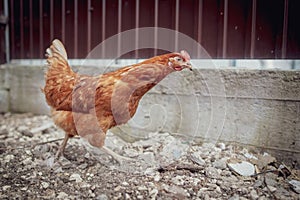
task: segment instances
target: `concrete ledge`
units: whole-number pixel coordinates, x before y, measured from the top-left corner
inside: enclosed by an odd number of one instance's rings
[[[300,71],[258,70],[228,69],[196,69],[192,72],[186,71],[171,74],[142,98],[138,111],[127,127],[121,128],[127,133],[121,133],[125,138],[128,133],[130,137],[137,138],[145,137],[148,131],[158,131],[176,133],[188,136],[188,138],[199,141],[218,141],[233,142],[237,144],[257,147],[277,154],[290,162],[297,161],[300,166],[300,84]],[[8,65],[0,68],[0,112],[30,112],[38,114],[48,114],[49,110],[40,89],[44,84],[44,68],[36,66],[18,66]],[[92,67],[74,67],[82,73],[91,74],[100,74],[104,72],[117,69],[117,67],[106,68]]]

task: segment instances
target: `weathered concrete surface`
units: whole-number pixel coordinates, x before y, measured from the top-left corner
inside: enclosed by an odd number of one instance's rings
[[[130,126],[124,126],[119,129],[124,138],[145,138],[149,131],[162,131],[187,135],[190,140],[203,141],[216,141],[220,140],[245,145],[257,147],[284,157],[290,162],[295,161],[300,162],[300,71],[249,70],[235,69],[196,69],[192,72],[186,71],[171,74],[142,98],[137,113],[129,123]],[[48,113],[49,109],[40,88],[44,86],[43,67],[8,66],[5,71],[1,69],[0,78],[1,84],[5,82],[5,87],[0,86],[0,111],[9,109],[13,112],[30,112],[42,114]],[[89,74],[97,74],[104,71],[116,69],[115,67],[109,68],[84,67],[79,70]],[[5,98],[9,98],[9,103],[2,103]]]
[[[9,109],[9,87],[7,83],[7,79],[6,75],[7,75],[5,66],[0,65],[0,112],[7,112]]]
[[[10,90],[9,96],[10,102],[10,112],[22,112],[43,113],[48,113],[49,109],[45,101],[44,96],[41,91],[44,84],[44,78],[43,67],[37,67],[39,66],[31,67],[9,66],[7,70],[8,76],[8,83]]]

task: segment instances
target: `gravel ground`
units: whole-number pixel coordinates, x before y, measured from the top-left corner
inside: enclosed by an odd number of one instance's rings
[[[56,160],[55,155],[60,143],[64,133],[55,127],[51,119],[47,116],[37,116],[30,114],[7,114],[0,114],[0,199],[98,199],[102,200],[109,199],[228,199],[232,200],[245,199],[299,199],[299,177],[300,171],[284,164],[270,155],[251,152],[246,149],[239,148],[232,145],[220,143],[216,144],[205,143],[201,145],[192,144],[181,138],[172,136],[167,133],[149,133],[149,139],[137,141],[133,143],[127,143],[112,134],[108,134],[106,145],[118,153],[128,157],[133,157],[134,161],[126,161],[120,165],[108,156],[89,146],[82,139],[74,138],[68,144],[63,158]],[[238,170],[235,165],[240,165]]]

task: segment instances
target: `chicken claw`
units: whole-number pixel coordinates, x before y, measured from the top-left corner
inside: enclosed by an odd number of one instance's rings
[[[104,146],[100,148],[100,150],[113,157],[113,159],[115,159],[120,165],[125,161],[132,161],[136,160],[128,157],[126,157],[122,156],[116,153],[110,149]]]

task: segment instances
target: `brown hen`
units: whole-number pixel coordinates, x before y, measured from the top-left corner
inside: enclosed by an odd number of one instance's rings
[[[66,51],[62,43],[56,39],[46,51],[48,69],[45,75],[46,84],[43,90],[48,104],[51,108],[51,114],[56,125],[65,131],[65,138],[57,154],[58,158],[62,154],[69,138],[78,135],[88,140],[91,145],[99,148],[110,155],[119,162],[126,158],[119,155],[104,146],[106,132],[111,128],[117,125],[123,124],[133,117],[137,109],[139,102],[143,95],[169,74],[175,71],[180,71],[185,68],[191,69],[190,58],[189,54],[185,50],[178,53],[171,53],[154,57],[137,64],[121,68],[115,71],[96,76],[90,76],[78,74],[73,71],[69,65]]]

